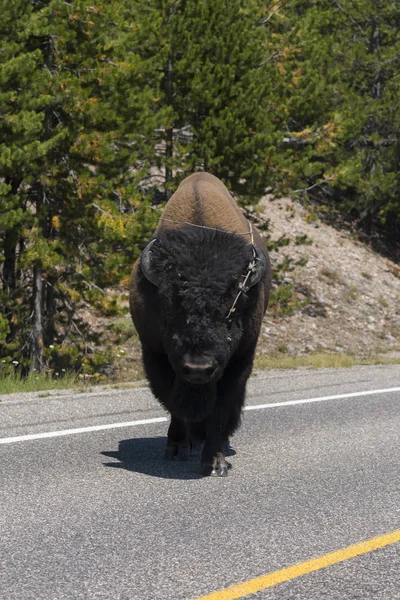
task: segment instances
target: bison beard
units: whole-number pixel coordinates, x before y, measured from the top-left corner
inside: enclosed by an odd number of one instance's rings
[[[198,422],[203,420],[212,413],[216,400],[216,384],[212,383],[203,385],[194,385],[181,381],[176,380],[172,393],[171,399],[169,403],[169,409],[172,414],[184,421],[193,422]]]

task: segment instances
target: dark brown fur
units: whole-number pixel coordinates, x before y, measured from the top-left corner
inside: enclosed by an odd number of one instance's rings
[[[202,457],[203,472],[226,476],[228,466],[222,451],[222,445],[239,425],[244,400],[246,383],[251,371],[257,341],[271,286],[271,272],[265,244],[256,229],[250,225],[220,180],[208,173],[195,173],[183,181],[167,204],[155,236],[152,257],[159,282],[156,286],[145,277],[140,261],[135,265],[132,276],[130,295],[131,314],[142,344],[144,367],[153,392],[172,415],[165,458],[187,458],[192,441],[205,441]],[[226,318],[252,256],[251,241],[266,257],[266,269],[262,279],[241,296],[234,318],[228,322]],[[216,365],[215,376],[200,386],[187,381],[183,375],[185,364],[203,360],[205,356]],[[197,228],[192,225],[204,226],[211,229]]]

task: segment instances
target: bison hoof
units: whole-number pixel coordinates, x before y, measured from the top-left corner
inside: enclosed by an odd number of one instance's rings
[[[228,474],[228,466],[226,465],[219,465],[217,469],[214,468],[211,473],[211,476],[226,477]]]
[[[228,474],[228,470],[231,466],[226,460],[222,453],[218,453],[214,458],[212,463],[202,462],[202,471],[203,475],[207,476],[211,476],[226,477]]]

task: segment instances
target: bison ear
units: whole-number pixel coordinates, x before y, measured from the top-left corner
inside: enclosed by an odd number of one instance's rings
[[[152,247],[156,240],[154,239],[145,247],[142,253],[140,261],[140,265],[143,273],[147,280],[151,282],[153,285],[158,286],[158,278],[152,266]]]
[[[265,256],[261,250],[257,246],[253,246],[255,266],[253,268],[253,272],[250,279],[250,287],[256,285],[261,279],[265,273],[267,269],[267,264]]]

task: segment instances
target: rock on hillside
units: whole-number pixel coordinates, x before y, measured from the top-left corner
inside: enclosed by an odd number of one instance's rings
[[[336,229],[320,221],[297,202],[287,199],[271,201],[265,197],[258,208],[264,218],[270,220],[273,241],[284,235],[294,242],[271,255],[274,263],[280,262],[285,255],[298,262],[302,257],[308,263],[282,275],[283,284],[293,288],[292,314],[287,314],[277,306],[272,305],[265,318],[258,351],[269,355],[281,352],[296,355],[320,351],[353,353],[361,356],[400,351],[400,266],[375,252],[365,244],[354,239],[350,231]]]

